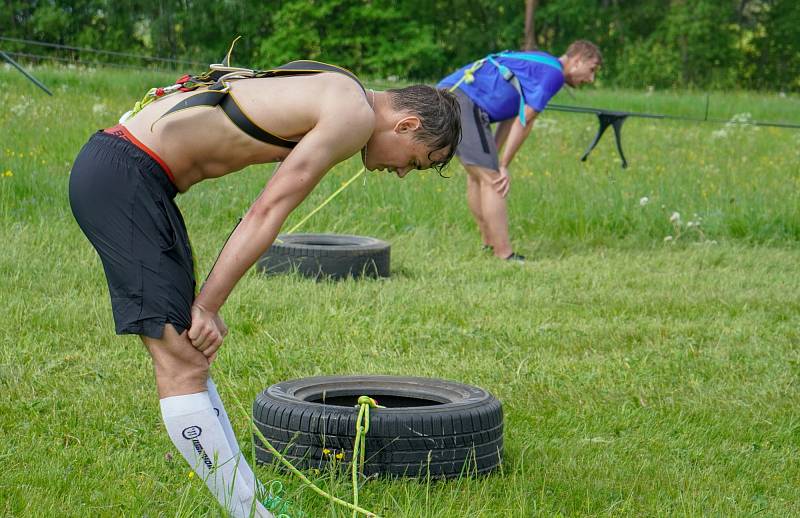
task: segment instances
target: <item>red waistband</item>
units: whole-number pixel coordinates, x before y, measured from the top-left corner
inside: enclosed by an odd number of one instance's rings
[[[164,161],[154,152],[137,139],[121,124],[118,124],[110,128],[105,129],[103,132],[108,133],[128,141],[146,153],[158,163],[164,171],[174,186],[176,184],[174,178],[170,169]]]

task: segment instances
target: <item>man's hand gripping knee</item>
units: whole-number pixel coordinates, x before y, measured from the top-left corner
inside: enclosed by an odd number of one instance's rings
[[[192,322],[188,333],[188,337],[194,347],[200,351],[212,362],[220,346],[222,345],[224,337],[228,334],[228,329],[218,313],[209,311],[197,304],[193,304],[191,311]]]

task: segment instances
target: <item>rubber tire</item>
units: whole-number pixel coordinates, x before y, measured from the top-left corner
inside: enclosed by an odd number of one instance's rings
[[[326,469],[333,463],[345,468],[351,463],[358,409],[355,405],[358,395],[369,395],[380,403],[395,397],[409,397],[439,402],[428,406],[407,406],[371,409],[369,430],[366,436],[365,465],[362,472],[368,476],[375,475],[446,478],[487,473],[501,465],[503,449],[503,415],[501,403],[484,389],[450,381],[424,378],[383,376],[328,376],[306,378],[278,383],[267,388],[256,397],[253,407],[253,417],[258,430],[287,460],[300,469]],[[269,464],[278,462],[255,433],[256,463]],[[351,396],[354,406],[342,406],[317,402],[324,395],[329,398]],[[344,453],[343,459],[335,459],[338,453]]]
[[[340,279],[348,277],[390,277],[390,243],[371,237],[337,234],[281,234],[256,264],[257,271],[269,274],[283,273],[297,271],[305,276],[317,279],[323,278]]]

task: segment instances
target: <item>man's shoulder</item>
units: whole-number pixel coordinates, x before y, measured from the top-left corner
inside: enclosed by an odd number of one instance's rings
[[[363,89],[359,83],[345,75],[334,73],[321,74],[319,78],[322,82],[322,88],[311,94],[308,102],[314,104],[318,108],[319,120],[328,130],[342,129],[353,135],[362,135],[366,138],[371,134],[374,126],[375,117],[368,98],[369,93]]]
[[[346,75],[334,72],[324,72],[310,77],[323,84],[324,92],[334,92],[338,95],[350,93],[356,94],[362,98],[365,96],[365,90],[361,83],[355,79]]]
[[[368,94],[365,88],[357,81],[347,76],[336,73],[326,73],[318,75],[318,79],[324,84],[318,94],[314,96],[315,100],[320,103],[331,104],[335,107],[340,107],[344,109],[349,109],[365,105],[369,107],[368,100]]]

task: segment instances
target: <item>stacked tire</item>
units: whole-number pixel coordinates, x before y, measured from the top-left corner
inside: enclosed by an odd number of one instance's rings
[[[334,466],[347,467],[352,460],[358,409],[355,403],[360,395],[368,395],[387,408],[371,409],[369,430],[366,436],[365,464],[362,471],[366,476],[375,475],[448,478],[488,473],[501,464],[503,451],[503,414],[500,402],[484,389],[451,381],[422,378],[382,376],[355,376],[351,377],[313,377],[279,383],[268,388],[257,396],[253,409],[254,420],[260,432],[287,460],[300,469],[329,469]],[[256,461],[262,465],[277,461],[256,434]]]

